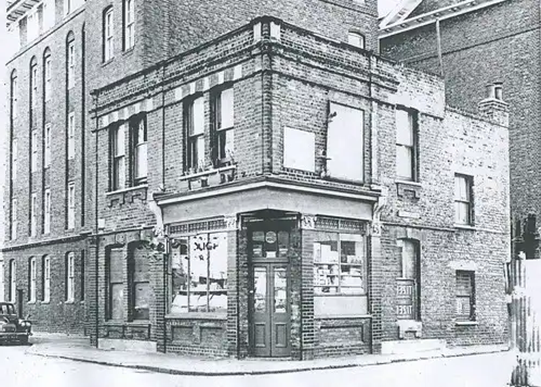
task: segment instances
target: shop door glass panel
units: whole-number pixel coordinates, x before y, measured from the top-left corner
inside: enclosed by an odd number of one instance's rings
[[[255,312],[266,312],[267,296],[267,269],[264,267],[255,267],[254,270],[254,305],[253,307]]]

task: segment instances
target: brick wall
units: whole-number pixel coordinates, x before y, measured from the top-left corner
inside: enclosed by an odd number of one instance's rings
[[[539,82],[539,31],[540,12],[538,2],[525,0],[502,3],[446,20],[441,21],[442,47],[447,100],[452,105],[474,112],[477,102],[486,96],[482,86],[498,81],[503,82],[504,98],[509,104],[510,120],[511,209],[514,218],[523,219],[530,211],[539,214],[541,209],[538,194],[541,177],[537,168],[539,157],[539,138],[537,134],[540,119]],[[426,71],[439,71],[435,28],[434,24],[381,39],[382,55],[394,58]]]

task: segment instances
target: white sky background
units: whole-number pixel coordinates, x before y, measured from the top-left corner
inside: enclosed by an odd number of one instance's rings
[[[7,99],[6,97],[8,90],[7,84],[8,78],[7,70],[5,68],[0,73],[0,161],[0,202],[3,203],[3,192],[5,181],[6,151],[7,147],[6,144],[8,129],[8,116]],[[5,48],[11,44],[7,39],[6,26],[6,8],[7,4],[6,0],[0,0],[0,19],[2,22],[0,26],[0,63],[6,63],[7,59],[6,52],[12,51]],[[385,16],[399,0],[379,0],[378,5],[378,10],[381,16]],[[0,245],[2,245],[4,234],[4,228],[3,215],[4,205],[0,206]],[[1,253],[0,258],[1,261]]]

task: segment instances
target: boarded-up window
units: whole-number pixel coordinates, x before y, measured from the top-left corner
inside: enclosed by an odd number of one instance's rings
[[[150,294],[149,278],[148,251],[143,246],[139,245],[131,250],[130,268],[131,288],[133,292],[130,296],[131,316],[133,320],[149,320],[149,292]]]
[[[363,142],[364,112],[361,110],[331,102],[327,138],[327,172],[329,177],[348,180],[363,181],[363,169],[364,147]]]
[[[109,253],[109,318],[113,320],[123,320],[125,315],[124,310],[124,287],[123,278],[124,258],[123,249],[111,249]]]
[[[313,133],[285,127],[284,130],[284,167],[315,172],[315,134]]]

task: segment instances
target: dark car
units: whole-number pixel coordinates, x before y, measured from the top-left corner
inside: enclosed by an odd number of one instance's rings
[[[16,342],[22,344],[27,344],[29,337],[31,334],[31,322],[26,319],[21,319],[17,314],[14,304],[6,302],[0,302],[0,343],[7,343]]]

